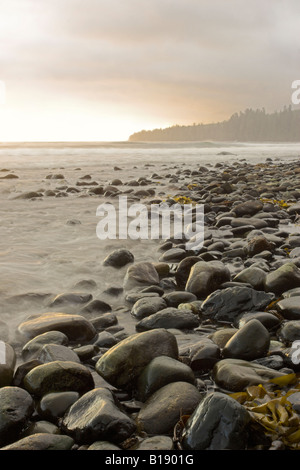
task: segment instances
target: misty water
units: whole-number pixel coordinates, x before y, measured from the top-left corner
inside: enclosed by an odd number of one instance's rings
[[[116,310],[124,305],[124,296],[112,297],[102,293],[110,287],[121,287],[127,267],[118,269],[102,266],[104,257],[116,248],[125,247],[132,251],[136,261],[158,261],[158,240],[110,240],[102,241],[97,238],[96,229],[99,220],[96,215],[97,206],[106,199],[102,196],[88,196],[84,189],[79,193],[69,193],[68,197],[45,197],[32,200],[14,199],[21,194],[30,191],[49,190],[65,186],[76,187],[76,182],[87,174],[100,185],[106,185],[115,178],[127,181],[158,174],[161,179],[154,179],[150,187],[156,190],[156,196],[176,193],[178,188],[163,176],[177,172],[179,164],[188,169],[197,169],[202,165],[214,165],[218,162],[233,164],[240,161],[264,163],[268,157],[277,162],[299,159],[300,144],[251,144],[173,143],[124,143],[58,144],[28,144],[0,145],[0,212],[1,216],[0,233],[0,258],[1,272],[0,295],[0,320],[9,326],[8,340],[14,343],[17,325],[29,315],[49,311],[48,303],[55,295],[65,292],[77,292],[76,282],[93,279],[98,287],[84,291],[92,294],[93,298],[106,301]],[[128,309],[119,310],[118,316],[120,324],[124,326],[127,333],[135,333],[134,324]],[[62,174],[65,180],[45,179],[48,174]],[[4,179],[7,174],[17,174],[17,179]],[[62,311],[76,311],[76,307],[59,309]],[[186,185],[186,177],[182,177]]]

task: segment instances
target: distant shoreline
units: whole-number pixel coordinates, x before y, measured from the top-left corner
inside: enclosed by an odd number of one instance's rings
[[[110,146],[126,146],[130,147],[147,146],[181,146],[188,147],[193,146],[208,147],[219,147],[230,146],[237,147],[244,146],[271,145],[275,146],[282,145],[300,145],[300,142],[282,141],[278,142],[270,141],[240,142],[236,141],[179,141],[131,141],[126,141],[46,141],[6,142],[0,143],[0,149],[11,148],[47,148],[51,147],[56,148],[94,148]]]

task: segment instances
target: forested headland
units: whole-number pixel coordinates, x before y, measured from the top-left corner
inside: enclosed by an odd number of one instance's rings
[[[252,142],[300,142],[300,110],[294,110],[289,106],[280,111],[268,114],[264,108],[255,110],[251,109],[247,109],[243,112],[235,113],[227,120],[221,122],[205,124],[202,123],[185,126],[181,125],[175,125],[164,129],[144,130],[134,133],[129,137],[129,141],[133,142],[148,141],[225,141]]]

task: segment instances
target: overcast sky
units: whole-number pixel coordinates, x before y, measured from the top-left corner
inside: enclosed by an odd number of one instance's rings
[[[8,141],[19,140],[125,140],[135,131],[178,124],[187,124],[224,120],[235,112],[248,108],[264,107],[271,112],[291,103],[291,83],[300,77],[300,0],[24,0],[0,0],[0,81],[6,85],[6,104],[0,104],[0,139]]]

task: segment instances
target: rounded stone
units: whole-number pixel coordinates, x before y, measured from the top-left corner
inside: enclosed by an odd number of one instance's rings
[[[293,288],[300,287],[300,270],[293,262],[288,262],[283,265],[277,269],[267,274],[265,281],[265,288],[266,292],[272,292],[276,294],[276,295],[280,295],[284,292]]]
[[[82,394],[86,392],[94,387],[94,381],[91,373],[89,369],[83,365],[74,362],[64,361],[54,361],[36,367],[27,374],[24,379],[24,386],[27,391],[32,394],[39,397],[51,392],[72,391],[76,391]]]
[[[48,331],[59,331],[65,334],[69,340],[78,341],[89,341],[96,335],[96,331],[92,324],[87,319],[80,315],[62,313],[58,312],[48,312],[37,316],[31,317],[19,325],[18,329],[20,333],[30,338],[32,338]]]
[[[137,425],[138,429],[145,432],[150,435],[167,434],[171,434],[175,425],[180,419],[181,415],[190,414],[194,411],[201,399],[201,395],[195,386],[187,382],[178,381],[168,384],[158,390],[148,398],[137,417]]]
[[[50,331],[36,336],[24,345],[21,352],[23,360],[28,361],[37,358],[44,345],[48,344],[67,345],[69,341],[67,336],[63,333],[59,331]]]
[[[285,319],[290,320],[300,320],[300,297],[296,296],[285,298],[276,303],[276,309],[280,315],[282,315]]]
[[[114,444],[110,442],[106,441],[96,441],[88,447],[87,450],[94,450],[115,451],[120,451],[121,449],[121,448]]]
[[[234,322],[236,318],[244,312],[257,311],[262,311],[274,298],[274,294],[256,290],[248,287],[229,287],[222,290],[218,290],[214,292],[206,298],[201,307],[201,312],[204,317],[208,317],[216,321],[230,323]]]
[[[124,280],[124,290],[126,291],[137,290],[145,287],[151,285],[158,285],[160,280],[159,281],[159,276],[157,271],[152,263],[148,262],[139,262],[141,263],[136,263],[128,267]]]
[[[18,439],[21,432],[26,425],[34,409],[34,403],[32,398],[28,392],[18,387],[11,386],[8,386],[0,388],[0,447],[10,443]]]
[[[146,366],[156,357],[163,355],[178,359],[178,346],[175,336],[164,329],[158,329],[132,335],[121,341],[116,345],[111,348],[100,358],[96,364],[96,371],[109,383],[119,388],[123,388],[132,387],[135,380]]]
[[[185,287],[186,291],[190,292],[197,296],[198,298],[203,299],[220,287],[222,283],[230,281],[231,275],[229,269],[220,261],[212,261],[208,262],[200,261],[195,264],[192,267]]]
[[[222,352],[223,357],[228,358],[237,358],[247,360],[253,360],[261,357],[267,354],[270,343],[270,335],[268,331],[258,319],[252,319],[233,335],[226,344]]]
[[[225,327],[219,330],[218,330],[210,336],[210,338],[218,347],[223,349],[229,340],[237,331],[237,330],[238,329],[234,328]]]
[[[78,392],[68,391],[66,392],[60,392],[50,393],[43,396],[38,404],[37,409],[39,416],[52,422],[57,422],[58,418],[62,417],[65,413],[75,402],[80,396]]]
[[[133,306],[131,310],[131,314],[136,318],[140,320],[141,319],[153,314],[167,307],[167,303],[166,302],[163,298],[159,297],[143,297],[145,298],[140,298]]]
[[[165,356],[160,356],[155,358],[144,368],[137,381],[138,400],[144,401],[157,390],[171,382],[184,381],[194,384],[195,382],[195,377],[193,372],[189,366],[173,358]]]
[[[135,424],[116,404],[114,396],[110,390],[103,388],[97,388],[86,393],[74,403],[65,415],[62,422],[62,429],[69,435],[74,438],[76,442],[83,443],[92,443],[96,440],[106,440],[114,442],[121,442],[128,438],[135,430]]]
[[[150,330],[163,328],[168,329],[172,328],[179,329],[193,329],[199,326],[200,321],[198,316],[196,315],[188,309],[184,310],[171,307],[168,307],[139,321],[136,325],[136,330],[140,332]]]
[[[20,440],[2,448],[1,450],[24,450],[28,451],[55,450],[71,450],[74,444],[74,440],[70,437],[65,435],[59,435],[53,434],[39,433],[24,438]]]
[[[52,423],[48,421],[36,421],[38,422],[33,422],[26,428],[24,432],[22,432],[21,438],[40,433],[55,434],[60,434],[60,430],[59,427]]]
[[[171,307],[177,308],[181,303],[187,303],[195,301],[197,301],[197,296],[189,292],[183,291],[174,291],[176,292],[171,292],[164,295],[163,298],[166,303],[166,306]]]
[[[280,326],[281,321],[277,316],[272,313],[268,312],[251,312],[247,313],[247,312],[238,317],[234,322],[234,326],[238,328],[242,328],[246,323],[253,319],[255,319],[259,321],[263,324],[266,329],[271,330],[276,329]]]
[[[226,390],[233,392],[243,391],[247,387],[251,385],[256,385],[268,383],[270,379],[278,377],[283,377],[285,374],[267,367],[245,360],[228,358],[230,359],[223,359],[215,364],[213,371],[213,377],[217,385]]]
[[[193,371],[204,373],[209,371],[213,368],[214,364],[220,360],[221,356],[220,348],[211,340],[205,337],[203,340],[201,340],[192,348],[190,356],[190,365]]]
[[[63,305],[68,304],[77,304],[79,305],[84,304],[92,300],[92,295],[83,293],[84,294],[76,293],[61,293],[63,294],[58,294],[51,302],[48,307],[54,307]]]
[[[293,320],[283,323],[283,324],[279,331],[277,332],[278,338],[282,341],[287,345],[291,345],[294,341],[299,341],[300,339],[300,320]]]
[[[38,358],[42,363],[46,363],[56,361],[67,361],[76,362],[80,363],[80,360],[77,354],[71,349],[66,346],[54,344],[45,344],[42,348],[38,356]]]
[[[261,269],[260,268],[251,266],[251,267],[246,268],[236,275],[233,279],[234,282],[240,282],[249,284],[255,289],[259,290],[263,290],[265,278],[266,276],[266,272]]]
[[[196,256],[189,256],[185,258],[179,263],[175,273],[175,277],[178,288],[183,289],[184,289],[191,270],[192,266],[201,260]]]
[[[174,449],[173,442],[170,436],[158,435],[158,436],[154,436],[143,439],[134,450],[149,451],[169,451]]]
[[[218,392],[210,394],[204,398],[187,421],[183,434],[182,446],[184,450],[245,450],[248,436],[247,426],[250,421],[250,416],[247,410],[235,400],[225,394]]]
[[[120,268],[130,263],[134,263],[134,255],[128,250],[122,248],[116,250],[111,253],[104,259],[103,264],[105,266],[110,266],[116,268]]]

